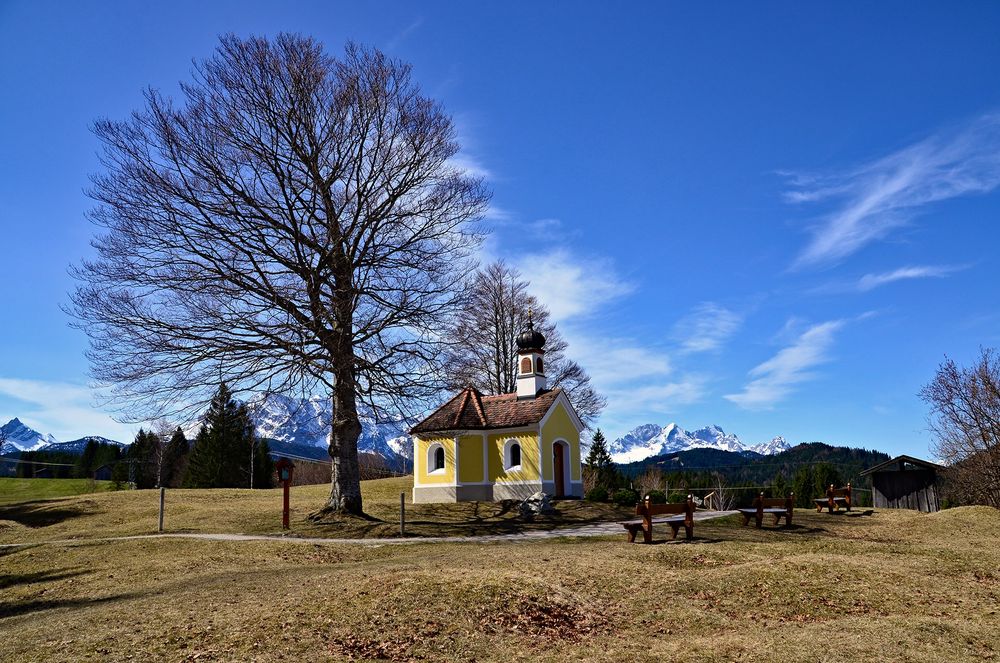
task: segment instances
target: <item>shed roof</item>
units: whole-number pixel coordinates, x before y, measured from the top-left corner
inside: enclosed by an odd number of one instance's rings
[[[904,454],[869,468],[860,472],[861,477],[881,471],[895,471],[893,466],[902,463],[907,463],[927,469],[931,469],[936,470],[943,469],[943,466],[932,462],[920,459]]]
[[[534,398],[518,399],[516,393],[491,396],[485,396],[472,387],[467,387],[411,429],[411,434],[459,430],[477,430],[514,428],[533,425],[541,421],[563,391],[559,388],[540,391]]]

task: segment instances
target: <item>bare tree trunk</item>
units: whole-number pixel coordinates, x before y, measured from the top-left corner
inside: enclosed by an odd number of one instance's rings
[[[330,437],[329,450],[332,462],[331,493],[325,511],[337,511],[360,515],[362,511],[362,500],[360,488],[360,468],[357,442],[361,433],[361,426],[357,413],[353,387],[341,387],[339,382],[333,400],[334,414]]]

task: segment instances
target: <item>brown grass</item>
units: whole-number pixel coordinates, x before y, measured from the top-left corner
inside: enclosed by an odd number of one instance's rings
[[[425,537],[503,533],[574,526],[626,517],[631,512],[613,506],[579,501],[556,502],[557,514],[528,524],[517,517],[516,506],[511,503],[411,504],[412,476],[363,482],[364,503],[368,518],[330,516],[318,522],[308,518],[323,506],[330,489],[325,485],[301,486],[290,489],[291,536],[341,538],[399,537],[399,493],[406,493],[407,536]],[[48,500],[26,499],[18,503],[0,503],[0,543],[122,536],[153,533],[157,531],[159,491],[155,490],[111,492]],[[165,530],[174,533],[214,533],[281,534],[282,490],[197,490],[167,489],[165,510]]]
[[[977,661],[998,659],[1000,589],[1000,511],[964,507],[932,515],[881,510],[871,517],[796,513],[797,526],[786,530],[743,528],[732,518],[698,524],[694,543],[627,546],[622,537],[506,543],[429,543],[400,546],[317,545],[289,542],[217,542],[161,539],[38,545],[0,551],[0,660],[227,660],[353,660],[558,661],[572,659],[603,661]],[[7,540],[27,536],[23,525],[1,535]]]

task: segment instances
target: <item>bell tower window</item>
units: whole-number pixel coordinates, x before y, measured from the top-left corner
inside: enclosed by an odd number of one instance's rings
[[[531,357],[524,357],[521,361],[521,373],[526,375],[531,373]]]

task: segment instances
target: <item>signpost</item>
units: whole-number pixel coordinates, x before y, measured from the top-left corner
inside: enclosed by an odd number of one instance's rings
[[[288,458],[280,458],[275,466],[279,479],[282,483],[283,487],[283,504],[282,529],[286,530],[289,529],[289,490],[293,475],[294,465]]]

